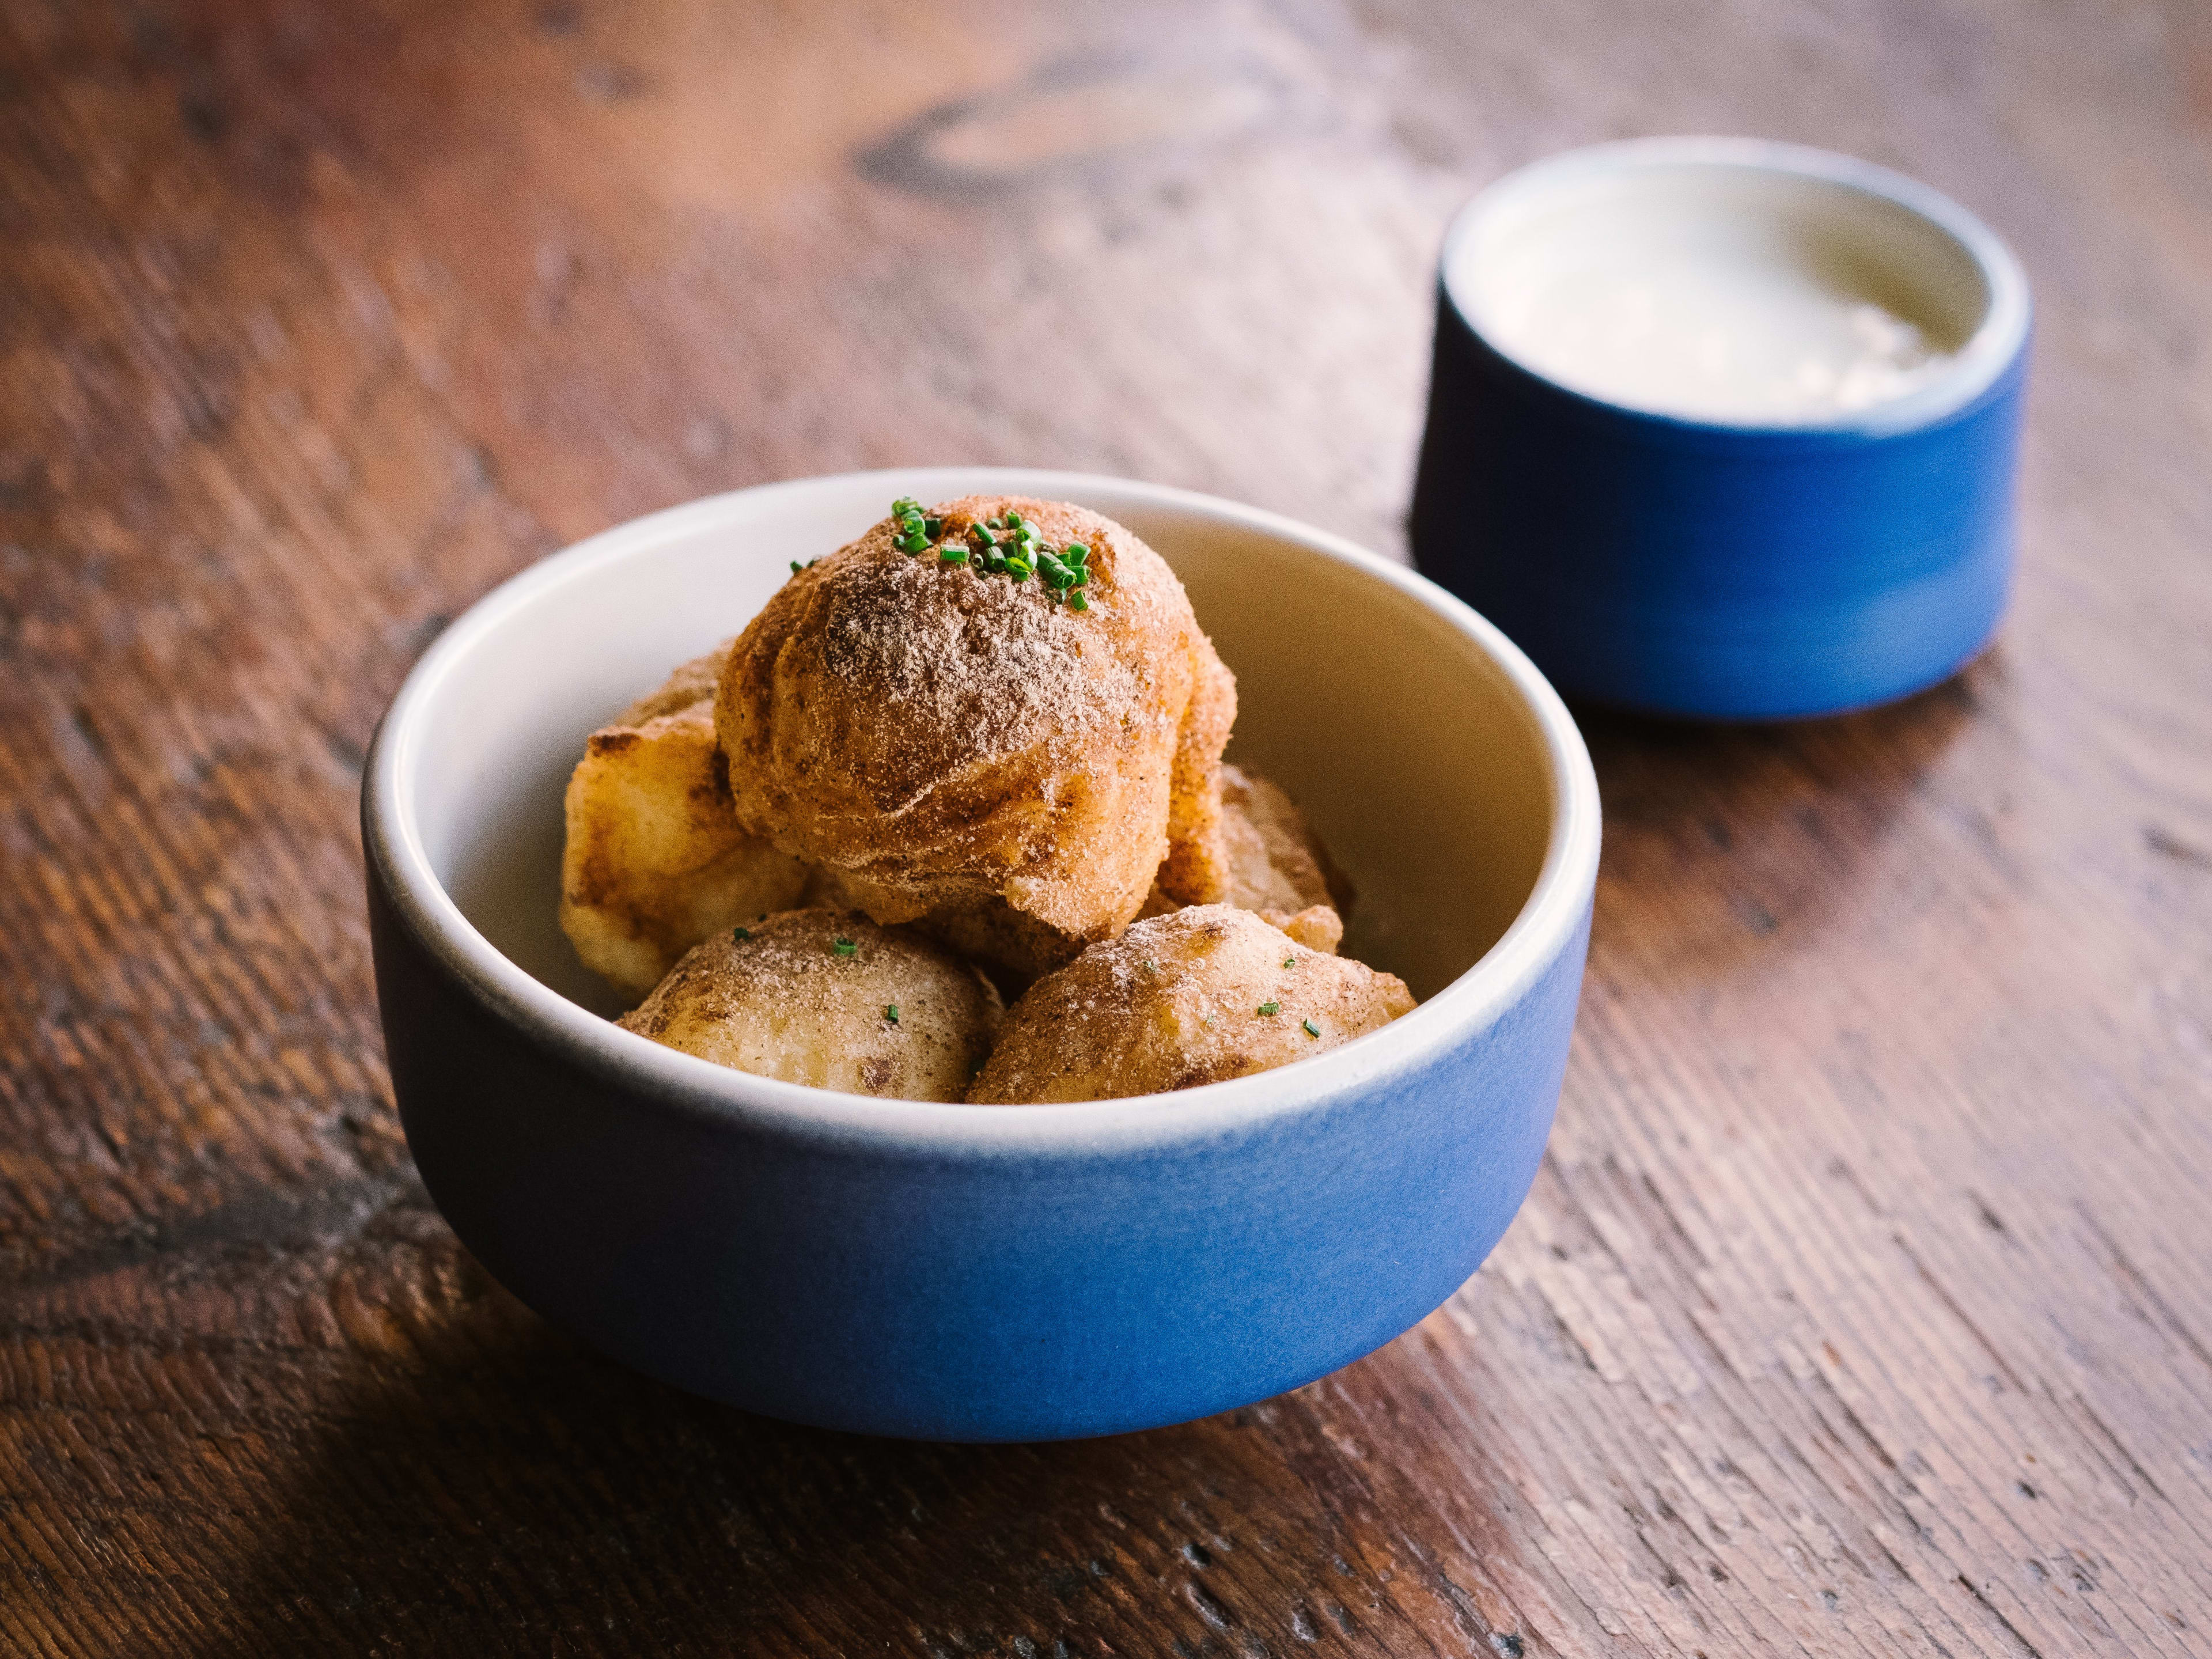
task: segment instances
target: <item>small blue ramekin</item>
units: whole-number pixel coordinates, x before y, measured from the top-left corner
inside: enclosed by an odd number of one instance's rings
[[[2032,315],[2027,281],[2014,256],[1987,226],[1933,190],[1882,167],[1815,149],[1750,140],[1671,137],[1600,145],[1565,154],[1512,173],[1469,202],[1447,233],[1441,266],[1431,403],[1413,500],[1412,540],[1418,567],[1498,624],[1566,695],[1658,714],[1722,720],[1774,720],[1831,714],[1899,698],[1948,678],[1988,642],[2005,606],[2014,556],[2014,480]],[[1662,178],[1692,173],[1767,181],[1799,192],[1800,210],[1836,213],[1835,238],[1866,237],[1870,260],[1936,259],[1980,285],[1978,319],[1945,370],[1903,396],[1844,416],[1776,424],[1689,418],[1584,394],[1541,374],[1493,340],[1463,279],[1473,239],[1543,224],[1559,204],[1611,189],[1632,202]]]

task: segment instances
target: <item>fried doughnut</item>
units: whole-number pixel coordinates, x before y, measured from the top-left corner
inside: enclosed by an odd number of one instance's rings
[[[1342,939],[1342,915],[1349,909],[1354,890],[1289,794],[1264,776],[1224,762],[1220,768],[1219,842],[1225,878],[1217,901],[1255,912],[1310,948],[1334,953]],[[1139,915],[1163,915],[1180,908],[1157,881]]]
[[[1349,878],[1336,866],[1303,812],[1285,790],[1261,775],[1224,762],[1220,769],[1221,832],[1229,878],[1223,901],[1250,910],[1297,912],[1314,906],[1328,906],[1342,915],[1349,913],[1354,895]]]
[[[1091,946],[1069,965],[1036,981],[1010,1010],[999,1042],[967,1097],[973,1103],[1016,1103],[1103,1099],[1182,1089],[1271,1069],[1340,1045],[1412,1010],[1414,1001],[1402,981],[1351,960],[1307,949],[1251,911],[1209,904],[1140,921],[1115,940]]]
[[[1235,714],[1234,681],[1198,625],[1179,581],[1157,554],[1121,526],[1068,504],[973,495],[931,510],[942,534],[917,557],[899,550],[892,520],[794,575],[739,637],[720,682],[714,714],[740,823],[785,852],[828,868],[855,905],[882,923],[917,921],[962,949],[1017,973],[1042,972],[1121,930],[1138,912],[1156,875],[1182,901],[1218,896],[1228,880],[1219,825],[1218,760]],[[1012,509],[1054,550],[1079,541],[1089,550],[1085,611],[1055,602],[1040,577],[1022,581],[939,557],[938,547]]]
[[[560,923],[583,963],[635,998],[648,993],[686,950],[724,927],[793,902],[805,878],[805,866],[741,831],[732,810],[726,771],[715,739],[711,699],[724,653],[719,651],[679,667],[665,685],[631,706],[611,725],[591,734],[567,787]]]
[[[957,1103],[988,1051],[1002,1010],[997,994],[981,976],[938,944],[910,930],[881,928],[859,915],[818,908],[781,912],[740,928],[722,931],[690,951],[641,1006],[618,1021],[624,1028],[664,1045],[751,1073],[818,1087],[888,1097]]]

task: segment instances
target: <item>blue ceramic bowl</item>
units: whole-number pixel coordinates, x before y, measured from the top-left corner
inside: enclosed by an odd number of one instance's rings
[[[1881,167],[1816,150],[1746,140],[1657,138],[1579,149],[1515,173],[1470,202],[1448,232],[1442,261],[1431,395],[1412,518],[1417,566],[1495,621],[1565,693],[1646,711],[1717,719],[1778,719],[1832,713],[1899,697],[1948,677],[1989,641],[2005,605],[2013,560],[2014,461],[2031,321],[2027,286],[2015,258],[1986,226],[1932,190]],[[1515,324],[1516,287],[1559,294],[1625,246],[1661,261],[1700,237],[1705,256],[1753,262],[1802,258],[1839,293],[1866,296],[1925,321],[1950,361],[1902,395],[1844,412],[1717,416],[1672,412],[1698,399],[1607,395],[1545,372]]]
[[[1558,1098],[1584,957],[1601,823],[1594,774],[1571,717],[1528,660],[1484,620],[1420,578],[1325,534],[1206,496],[1088,476],[949,468],[849,475],[752,489],[659,514],[600,535],[513,579],[453,624],[411,672],[381,725],[365,774],[363,817],[375,968],[392,1081],[412,1153],[437,1206],[484,1266],[526,1303],[623,1361],[688,1389],[776,1418],[925,1439],[1005,1440],[1104,1434],[1193,1419],[1304,1383],[1376,1347],[1428,1314],[1477,1267],[1516,1211],[1534,1174]],[[907,493],[931,501],[983,489],[1074,500],[1128,525],[1174,564],[1241,685],[1235,756],[1279,778],[1300,798],[1362,889],[1346,949],[1405,975],[1424,1003],[1385,1030],[1286,1069],[1174,1094],[1068,1106],[970,1107],[863,1098],[749,1076],[655,1045],[609,1024],[605,990],[576,964],[555,922],[563,781],[586,733],[674,664],[738,629],[785,578],[790,557],[842,544]]]

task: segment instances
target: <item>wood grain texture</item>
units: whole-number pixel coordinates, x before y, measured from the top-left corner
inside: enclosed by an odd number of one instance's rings
[[[494,3],[9,0],[0,7],[0,1651],[10,1654],[1529,1655],[2212,1655],[2212,14],[2181,1],[1658,6],[1218,0],[1188,5]],[[580,1350],[490,1285],[441,1225],[407,1163],[381,1064],[360,902],[356,776],[374,718],[423,643],[491,584],[573,537],[704,490],[854,465],[973,459],[1080,466],[1216,489],[1397,550],[1425,371],[1430,261],[1450,207],[1504,167],[1580,140],[1676,131],[1749,131],[1824,143],[1905,167],[1962,197],[2015,240],[2041,304],[2018,599],[2002,644],[1958,681],[1889,711],[1808,726],[1721,732],[1588,715],[1608,814],[1591,969],[1557,1133],[1530,1203],[1490,1263],[1436,1316],[1376,1355],[1296,1395],[1188,1427],[1092,1444],[994,1449],[899,1446],[783,1428],[675,1395]]]

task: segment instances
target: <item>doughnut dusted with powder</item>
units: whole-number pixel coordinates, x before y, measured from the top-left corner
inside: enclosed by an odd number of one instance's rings
[[[1091,946],[1069,965],[1036,981],[1010,1010],[996,1046],[967,1097],[973,1103],[1018,1103],[1115,1098],[1183,1089],[1272,1069],[1338,1047],[1411,1011],[1415,1001],[1401,980],[1352,960],[1308,947],[1250,910],[1207,904],[1139,921],[1115,940]]]
[[[1342,939],[1343,920],[1354,896],[1352,884],[1338,866],[1295,801],[1279,785],[1256,773],[1224,762],[1220,769],[1219,844],[1224,878],[1217,900],[1253,912],[1313,949],[1334,953]],[[1139,915],[1146,916],[1166,915],[1182,907],[1156,884]]]
[[[1301,809],[1284,788],[1255,771],[1225,763],[1221,767],[1222,836],[1228,880],[1223,901],[1252,910],[1295,912],[1316,906],[1327,906],[1348,915],[1354,895],[1351,881],[1336,866]]]
[[[881,928],[860,915],[823,909],[784,911],[718,933],[690,951],[644,1003],[617,1023],[653,1042],[757,1075],[851,1093],[939,1102],[959,1102],[988,1051],[1002,1012],[997,993],[981,975],[934,941],[909,930]]]
[[[882,924],[918,922],[965,952],[1019,974],[1042,973],[1118,934],[1138,914],[1154,883],[1182,903],[1218,899],[1230,880],[1220,832],[1219,758],[1236,712],[1234,681],[1196,621],[1182,586],[1158,555],[1121,525],[1063,502],[973,495],[927,509],[908,501],[860,539],[796,572],[734,644],[714,709],[738,822],[745,831],[827,872],[839,894]]]
[[[648,993],[684,951],[723,927],[794,902],[806,878],[804,865],[743,831],[737,822],[715,735],[711,700],[725,653],[721,649],[678,667],[667,683],[591,735],[568,784],[559,921],[583,963],[635,998]]]

